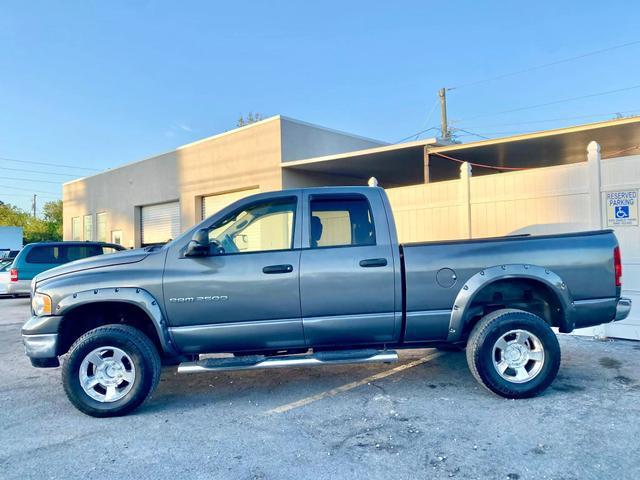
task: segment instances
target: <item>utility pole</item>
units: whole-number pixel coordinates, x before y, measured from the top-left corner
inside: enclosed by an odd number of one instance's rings
[[[446,89],[442,87],[439,91],[439,95],[441,104],[441,136],[443,140],[448,141],[450,140],[450,133],[448,128],[447,119],[446,94]]]
[[[32,206],[32,213],[34,218],[36,218],[37,204],[37,195],[35,194],[33,195]]]

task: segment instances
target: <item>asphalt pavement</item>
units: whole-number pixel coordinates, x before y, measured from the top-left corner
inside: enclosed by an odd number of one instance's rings
[[[117,479],[405,479],[455,478],[474,479],[639,479],[640,471],[640,343],[617,340],[604,341],[561,335],[563,357],[559,377],[543,395],[529,400],[506,400],[491,394],[475,382],[467,368],[464,353],[440,353],[434,350],[402,351],[400,362],[390,365],[351,365],[221,373],[177,374],[175,367],[165,368],[158,390],[140,409],[125,418],[97,419],[83,415],[67,401],[60,383],[60,369],[32,369],[21,345],[20,328],[28,314],[28,299],[0,298],[0,479],[84,478]]]

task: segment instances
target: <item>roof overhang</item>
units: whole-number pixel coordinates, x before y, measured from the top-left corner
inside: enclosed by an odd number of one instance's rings
[[[440,153],[461,160],[494,166],[524,168],[533,168],[587,161],[587,146],[593,140],[600,144],[603,158],[639,152],[633,149],[640,146],[640,117],[631,117],[602,122],[500,138],[456,145],[428,147],[431,180],[443,180],[457,177],[460,165],[437,155]],[[496,170],[473,167],[474,175],[491,173]]]
[[[424,147],[428,145],[437,145],[435,137],[406,143],[390,145],[326,156],[280,163],[283,169],[334,175],[364,182],[371,177],[376,177],[382,185],[389,187],[421,183],[424,181]]]

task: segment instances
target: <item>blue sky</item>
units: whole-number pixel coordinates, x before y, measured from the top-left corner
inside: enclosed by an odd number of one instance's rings
[[[448,92],[449,114],[454,126],[490,137],[608,119],[616,112],[640,114],[640,88],[503,114],[497,112],[640,85],[640,43],[517,75],[464,87],[468,83],[639,40],[640,3],[626,1],[506,2],[490,1],[341,2],[89,1],[44,2],[3,1],[0,16],[0,158],[74,165],[68,169],[1,160],[0,199],[27,208],[31,191],[59,193],[61,182],[91,172],[80,168],[104,169],[172,149],[182,144],[233,128],[239,115],[254,111],[267,116],[279,114],[391,142],[439,124],[439,111],[433,108],[439,87],[462,87]],[[472,141],[479,137],[461,136],[459,140]]]

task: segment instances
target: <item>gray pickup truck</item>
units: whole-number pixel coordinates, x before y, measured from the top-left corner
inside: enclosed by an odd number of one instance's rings
[[[58,357],[67,354],[62,370],[63,386],[71,402],[84,413],[95,416],[116,416],[132,411],[148,398],[158,383],[162,363],[179,364],[178,373],[352,363],[397,361],[396,349],[419,348],[465,349],[469,367],[476,379],[490,391],[508,398],[527,398],[542,392],[555,379],[560,363],[560,348],[552,326],[563,332],[626,318],[632,303],[621,295],[621,264],[618,243],[611,230],[549,236],[523,236],[399,245],[390,204],[383,189],[375,187],[337,187],[290,190],[259,194],[237,201],[167,244],[76,261],[38,275],[31,284],[32,316],[21,329],[27,354],[35,367],[59,367]],[[202,357],[215,352],[229,355]]]

